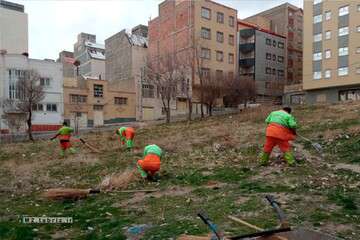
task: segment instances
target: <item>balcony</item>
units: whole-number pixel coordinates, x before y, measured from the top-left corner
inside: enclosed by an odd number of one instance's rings
[[[255,65],[255,59],[253,58],[248,58],[246,59],[240,59],[239,62],[240,67],[247,68],[249,68]]]
[[[251,52],[255,50],[255,43],[247,43],[243,44],[240,44],[239,47],[240,52],[246,54]]]
[[[255,34],[255,30],[253,29],[242,29],[244,30],[240,30],[240,37],[243,38],[247,38],[251,37]]]

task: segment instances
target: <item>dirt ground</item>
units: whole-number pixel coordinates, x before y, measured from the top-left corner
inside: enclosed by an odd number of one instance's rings
[[[295,167],[289,167],[283,160],[279,148],[273,151],[271,164],[266,167],[259,167],[257,159],[264,141],[265,118],[274,107],[250,109],[237,114],[207,118],[203,120],[146,126],[136,129],[135,148],[133,152],[126,152],[112,133],[95,131],[81,137],[102,152],[94,153],[79,143],[74,143],[78,153],[60,158],[58,144],[54,141],[42,141],[0,145],[0,239],[125,239],[132,226],[144,224],[150,226],[141,233],[142,239],[175,239],[182,235],[207,235],[210,231],[195,214],[204,209],[225,235],[243,234],[254,231],[228,220],[228,215],[234,215],[262,228],[275,228],[278,224],[275,213],[263,197],[268,194],[273,195],[281,204],[292,226],[310,228],[345,239],[359,240],[360,230],[360,104],[356,103],[298,107],[293,110],[300,126],[299,133],[323,146],[323,157],[307,142],[298,138],[293,144],[297,163]],[[50,201],[39,197],[45,189],[62,187],[71,188],[94,188],[111,183],[109,176],[124,176],[127,171],[133,171],[137,160],[141,159],[143,148],[148,144],[158,144],[165,152],[158,181],[152,182],[142,180],[137,175],[125,184],[113,181],[112,185],[121,184],[121,188],[105,187],[103,192],[78,201]],[[21,222],[23,216],[66,216],[74,218],[73,224],[26,224]],[[156,189],[149,192],[135,192],[139,190]]]

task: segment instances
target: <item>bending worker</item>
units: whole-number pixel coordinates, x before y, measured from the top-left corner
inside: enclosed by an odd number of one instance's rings
[[[116,130],[116,134],[120,136],[120,140],[123,146],[126,142],[127,149],[131,149],[133,146],[133,141],[135,134],[135,130],[133,128],[129,127],[122,127]]]
[[[260,156],[260,161],[261,165],[268,165],[270,155],[272,151],[273,147],[277,145],[284,154],[284,158],[290,166],[295,163],[295,159],[293,154],[291,150],[291,146],[289,141],[294,140],[296,136],[297,123],[295,119],[291,114],[291,107],[285,107],[281,110],[271,112],[265,121],[268,124],[266,130],[266,140],[263,151]]]
[[[63,126],[60,128],[55,136],[50,139],[53,140],[57,138],[59,138],[60,142],[60,149],[61,147],[60,156],[62,156],[62,158],[65,154],[65,152],[68,148],[71,153],[76,153],[76,151],[72,146],[70,142],[71,134],[73,132],[73,128],[69,127],[68,127],[66,122],[63,122]]]
[[[149,145],[145,147],[144,152],[144,159],[142,160],[138,160],[137,165],[137,167],[140,173],[143,178],[152,177],[156,174],[156,172],[160,170],[162,152],[161,148],[154,144],[153,145]]]

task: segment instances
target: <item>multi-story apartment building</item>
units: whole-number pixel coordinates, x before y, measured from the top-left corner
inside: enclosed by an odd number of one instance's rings
[[[28,53],[28,17],[24,10],[24,6],[19,4],[9,2],[2,0],[0,0],[0,51],[5,51],[10,54],[19,54]]]
[[[214,75],[218,78],[224,79],[230,76],[232,77],[237,70],[236,64],[237,54],[237,10],[209,0],[167,0],[159,4],[159,16],[149,21],[149,47],[148,51],[149,59],[154,61],[169,53],[177,55],[185,55],[192,56],[196,55],[202,58],[201,63],[201,70],[203,75],[210,76]],[[195,113],[200,113],[200,94],[198,89],[200,83],[196,68],[194,63],[188,76],[188,83],[191,87],[190,91],[192,96],[193,104],[193,109]],[[186,103],[180,95],[175,101],[174,105],[176,110],[180,111],[187,108]],[[194,54],[195,49],[198,49],[199,54]]]
[[[286,67],[285,69],[285,49],[286,37],[272,32],[270,30],[262,28],[260,26],[239,20],[238,22],[239,40],[239,75],[241,80],[251,80],[255,81],[257,96],[256,101],[259,102],[280,102],[283,91]],[[269,26],[270,21],[264,20],[260,25],[264,27]]]
[[[304,88],[307,93],[306,99],[308,103],[335,102],[349,100],[360,100],[360,2],[351,0],[334,1],[326,0],[315,0],[313,1],[304,1],[304,11],[305,15],[304,22],[304,59]]]
[[[44,131],[57,130],[61,125],[63,117],[63,91],[62,84],[63,86],[62,68],[61,64],[50,60],[29,59],[26,55],[16,54],[8,54],[2,53],[0,56],[0,102],[2,102],[8,99],[17,99],[16,88],[16,83],[26,70],[34,70],[38,72],[41,77],[39,84],[43,86],[45,97],[41,102],[33,107],[33,131]],[[0,118],[0,129],[9,129],[4,120]],[[0,117],[3,113],[3,105],[0,104]]]
[[[105,40],[106,58],[106,77],[111,85],[120,90],[125,90],[134,93],[136,96],[136,105],[132,106],[136,109],[136,120],[153,120],[163,117],[162,108],[163,107],[160,99],[156,98],[156,89],[145,81],[144,73],[146,62],[148,46],[148,27],[143,25],[139,25],[130,30],[123,30],[116,34]]]
[[[100,126],[108,124],[131,121],[135,121],[135,94],[131,92],[117,90],[112,87],[107,80],[102,80],[80,76],[75,78],[68,78],[66,82],[64,82],[64,120],[70,123],[75,129]]]
[[[285,71],[285,75],[286,85],[298,84],[302,83],[302,64],[303,34],[303,13],[302,9],[288,3],[286,3],[273,8],[262,12],[242,20],[253,23],[263,28],[268,29],[275,33],[279,34],[286,37],[287,41],[285,43],[285,59],[284,63],[287,68],[287,71]],[[270,20],[269,29],[267,24],[263,26],[263,18]]]
[[[96,35],[89,34],[85,33],[80,33],[77,37],[77,41],[74,45],[74,58],[79,62],[78,71],[78,75],[88,76],[98,78],[105,78],[105,46],[102,44],[96,43]]]

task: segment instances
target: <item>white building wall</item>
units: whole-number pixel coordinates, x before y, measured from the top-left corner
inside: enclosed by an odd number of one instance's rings
[[[33,125],[58,125],[62,124],[64,111],[63,106],[63,84],[62,67],[61,63],[43,60],[30,59],[22,55],[16,54],[8,54],[4,55],[0,55],[0,100],[4,101],[9,98],[9,80],[8,73],[9,69],[26,70],[35,70],[39,73],[41,77],[46,77],[50,78],[50,86],[44,88],[45,94],[45,99],[40,103],[44,104],[44,111],[40,112],[34,112],[33,121]],[[55,112],[46,111],[46,104],[57,104],[57,111]],[[0,128],[4,129],[5,124],[2,120]],[[0,104],[0,117],[3,112],[2,106]]]
[[[27,14],[22,12],[6,9],[0,7],[0,50],[5,50],[9,53],[14,54],[20,54],[28,52],[28,18]]]

